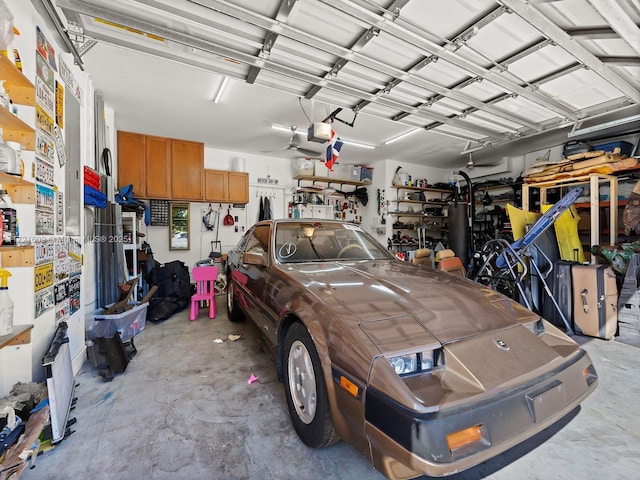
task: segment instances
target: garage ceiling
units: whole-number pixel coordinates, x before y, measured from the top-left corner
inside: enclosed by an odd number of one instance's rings
[[[466,164],[469,151],[482,163],[491,163],[497,156],[523,154],[542,135],[567,141],[567,133],[619,118],[637,121],[640,109],[640,5],[637,0],[232,0],[56,0],[87,69],[106,103],[116,110],[118,129],[198,140],[210,147],[254,154],[294,158],[301,153],[292,149],[270,152],[288,146],[289,132],[270,129],[271,124],[294,125],[304,132],[311,122],[331,119],[340,137],[374,147],[369,149],[346,144],[341,157],[347,164],[383,158],[448,168]],[[320,152],[324,146],[297,135],[301,147]],[[212,101],[224,78],[231,78],[218,103]],[[412,134],[388,145],[384,142],[415,130]]]

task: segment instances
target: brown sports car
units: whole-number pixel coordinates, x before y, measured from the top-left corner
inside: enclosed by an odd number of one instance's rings
[[[266,220],[251,227],[228,257],[228,317],[234,322],[250,316],[274,347],[279,378],[284,381],[291,421],[302,442],[311,447],[325,447],[343,438],[354,446],[389,478],[410,478],[421,475],[444,476],[472,467],[529,438],[570,412],[596,388],[598,378],[589,356],[573,340],[534,313],[497,292],[463,277],[400,261],[356,225],[333,220]]]

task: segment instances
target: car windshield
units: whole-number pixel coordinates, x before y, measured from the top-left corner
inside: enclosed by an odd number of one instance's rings
[[[277,224],[275,235],[275,257],[281,263],[293,263],[343,260],[358,260],[389,259],[393,256],[373,238],[356,225],[336,222],[287,222]]]

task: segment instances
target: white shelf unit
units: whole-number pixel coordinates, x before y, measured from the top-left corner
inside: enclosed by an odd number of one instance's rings
[[[137,216],[135,212],[122,212],[122,243],[125,254],[125,258],[126,270],[125,275],[128,280],[138,276],[138,268],[137,253],[138,245],[137,241],[138,225]],[[126,261],[127,257],[126,251],[131,251],[131,276],[129,273],[129,265]]]

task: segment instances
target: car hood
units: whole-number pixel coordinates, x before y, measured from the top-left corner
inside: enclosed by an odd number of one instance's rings
[[[538,319],[537,315],[520,305],[495,291],[470,280],[430,268],[420,267],[400,261],[347,262],[292,264],[286,266],[287,273],[317,297],[344,322],[351,322],[355,325],[384,319],[410,316],[423,326],[433,337],[443,344],[495,330],[502,329],[524,321]]]

